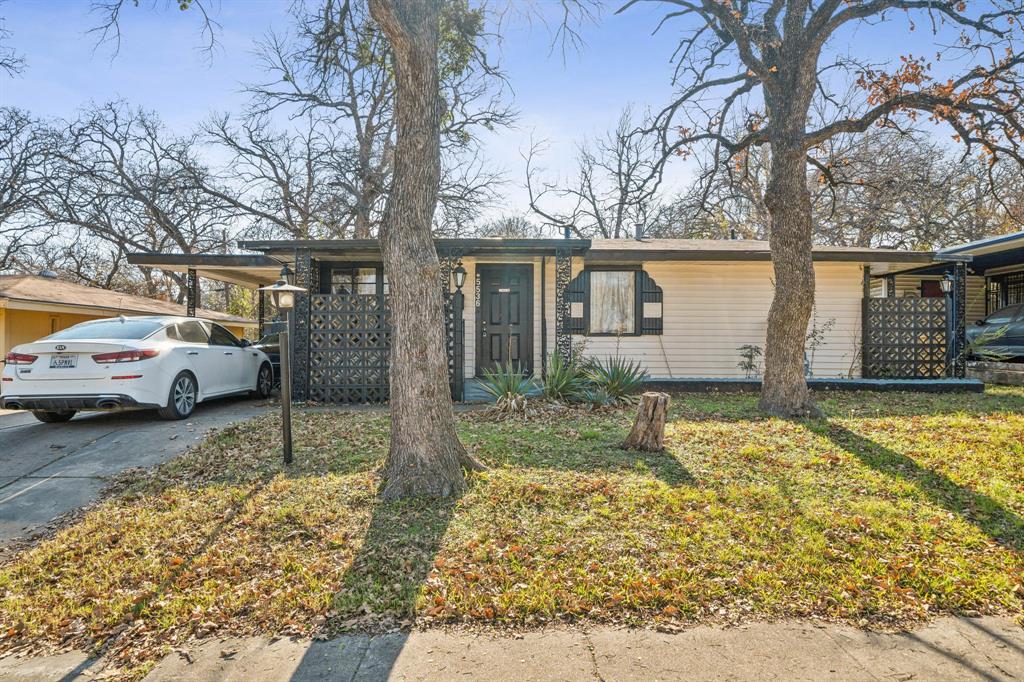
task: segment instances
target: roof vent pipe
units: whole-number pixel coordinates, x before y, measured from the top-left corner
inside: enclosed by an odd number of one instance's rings
[[[38,276],[45,278],[52,279],[58,279],[59,275],[55,272],[48,269],[44,269],[39,272]]]
[[[730,239],[733,240],[739,240],[739,237],[736,229],[734,228],[730,228]]]
[[[640,224],[636,224],[634,227],[634,236],[635,240],[640,241],[643,239],[643,226]]]
[[[566,224],[563,228],[563,233],[564,239],[570,239],[571,237],[571,226]]]

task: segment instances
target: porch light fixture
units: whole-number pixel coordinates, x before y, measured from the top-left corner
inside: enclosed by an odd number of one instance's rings
[[[259,288],[260,292],[268,292],[275,307],[285,312],[286,323],[284,330],[279,333],[279,350],[281,373],[281,390],[283,453],[284,463],[289,465],[292,461],[291,407],[291,370],[290,366],[291,346],[290,341],[291,311],[295,305],[295,295],[307,289],[288,284],[288,278],[291,273],[286,264],[281,271],[280,278],[275,284]]]
[[[461,290],[465,283],[467,272],[463,266],[461,260],[460,260],[457,266],[453,271],[454,281],[457,290]]]
[[[953,277],[947,273],[940,281],[940,286],[943,294],[948,295],[952,293],[953,287]]]

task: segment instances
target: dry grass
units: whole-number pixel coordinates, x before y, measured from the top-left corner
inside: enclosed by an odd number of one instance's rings
[[[387,449],[387,416],[377,413],[303,413],[297,418],[297,462],[287,471],[278,461],[277,420],[268,416],[226,430],[181,458],[131,481],[84,519],[0,569],[0,650],[35,650],[75,647],[101,648],[137,677],[160,655],[190,638],[218,634],[313,634],[455,621],[521,627],[549,622],[583,620],[673,626],[690,622],[809,617],[893,627],[941,613],[1020,613],[1024,572],[1024,391],[998,388],[982,396],[838,394],[823,402],[829,419],[794,422],[761,418],[749,396],[676,396],[663,455],[628,453],[615,447],[629,429],[630,411],[547,413],[526,422],[491,421],[474,414],[459,417],[462,439],[492,470],[472,479],[469,493],[456,502],[380,503],[376,470]]]

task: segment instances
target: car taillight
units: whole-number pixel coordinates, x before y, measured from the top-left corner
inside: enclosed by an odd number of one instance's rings
[[[153,349],[134,349],[125,351],[92,355],[92,359],[99,364],[113,363],[134,362],[155,357],[159,354],[159,350]]]
[[[31,364],[39,357],[35,355],[11,352],[6,355],[5,360],[6,364],[15,365],[26,365]]]

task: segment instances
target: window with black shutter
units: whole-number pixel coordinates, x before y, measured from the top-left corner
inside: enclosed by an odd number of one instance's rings
[[[594,266],[581,271],[570,283],[564,293],[569,309],[565,322],[565,333],[576,335],[602,336],[661,335],[663,331],[663,292],[651,276],[640,268]]]

